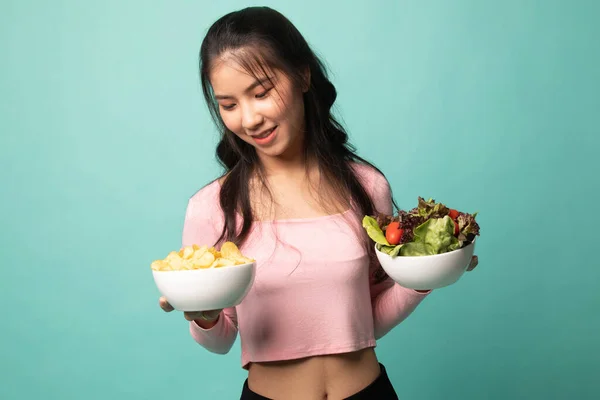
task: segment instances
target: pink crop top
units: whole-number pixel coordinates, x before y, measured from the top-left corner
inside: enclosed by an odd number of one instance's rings
[[[362,217],[348,211],[341,214],[312,218],[254,222],[248,241],[240,248],[244,254],[257,260],[257,269],[255,282],[247,297],[236,307],[223,310],[216,325],[207,331],[191,321],[190,332],[195,341],[211,352],[225,354],[231,349],[239,331],[241,342],[241,368],[248,369],[251,362],[261,362],[287,360],[319,355],[351,352],[376,345],[376,341],[407,317],[430,292],[424,293],[401,287],[389,278],[375,283],[374,274],[379,266],[376,260],[370,260],[363,244],[366,237],[361,228]],[[182,246],[212,244],[218,239],[223,222],[223,216],[219,204],[220,182],[214,181],[200,190],[189,201],[184,222]],[[371,196],[378,211],[392,214],[390,187],[385,177],[370,167],[355,164],[355,168],[365,188]]]

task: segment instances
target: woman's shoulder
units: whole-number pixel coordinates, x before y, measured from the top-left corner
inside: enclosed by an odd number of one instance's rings
[[[365,189],[371,198],[375,209],[384,214],[391,214],[393,211],[393,204],[390,184],[385,175],[376,168],[371,165],[362,163],[356,163],[354,167],[358,176]]]
[[[195,192],[189,199],[189,203],[195,205],[201,205],[204,207],[209,208],[215,207],[219,205],[219,197],[222,180],[221,182],[222,178],[218,178],[208,183]]]
[[[217,223],[221,217],[221,210],[219,197],[221,184],[217,178],[199,189],[189,198],[186,210],[186,219],[189,225],[191,221],[202,221],[206,222]]]
[[[361,182],[366,188],[366,189],[379,187],[383,185],[388,185],[388,181],[384,174],[372,165],[357,161],[351,162],[351,167],[353,168]]]

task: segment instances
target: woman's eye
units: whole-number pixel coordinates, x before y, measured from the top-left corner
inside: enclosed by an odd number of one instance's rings
[[[222,108],[227,111],[232,110],[235,106],[235,104],[230,104],[232,105],[221,105]]]
[[[258,99],[260,99],[266,97],[266,96],[271,89],[269,89],[265,91],[256,95],[255,97]]]

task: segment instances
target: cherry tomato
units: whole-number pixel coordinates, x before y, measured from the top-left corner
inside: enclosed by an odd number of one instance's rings
[[[386,239],[391,245],[395,245],[399,244],[403,234],[404,230],[399,227],[399,223],[397,222],[391,222],[386,229]]]
[[[450,218],[453,218],[451,219],[456,220],[459,214],[459,212],[455,209],[450,209],[449,214]]]

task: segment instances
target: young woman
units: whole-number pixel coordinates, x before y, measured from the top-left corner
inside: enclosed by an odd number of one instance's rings
[[[183,229],[183,245],[217,245],[226,240],[235,242],[245,254],[257,260],[257,275],[251,291],[238,307],[222,310],[201,310],[185,313],[192,337],[209,351],[226,354],[240,333],[242,348],[242,367],[249,371],[242,389],[242,399],[397,399],[384,367],[378,361],[374,350],[377,340],[407,317],[429,293],[403,288],[387,277],[376,261],[371,244],[361,228],[362,216],[394,212],[389,183],[379,170],[357,155],[349,144],[347,134],[329,112],[336,98],[336,91],[320,62],[296,28],[280,13],[266,7],[253,7],[225,15],[211,27],[201,46],[200,67],[204,94],[222,134],[216,154],[226,170],[223,176],[199,190],[189,201]],[[162,297],[159,304],[166,311],[174,310]]]

